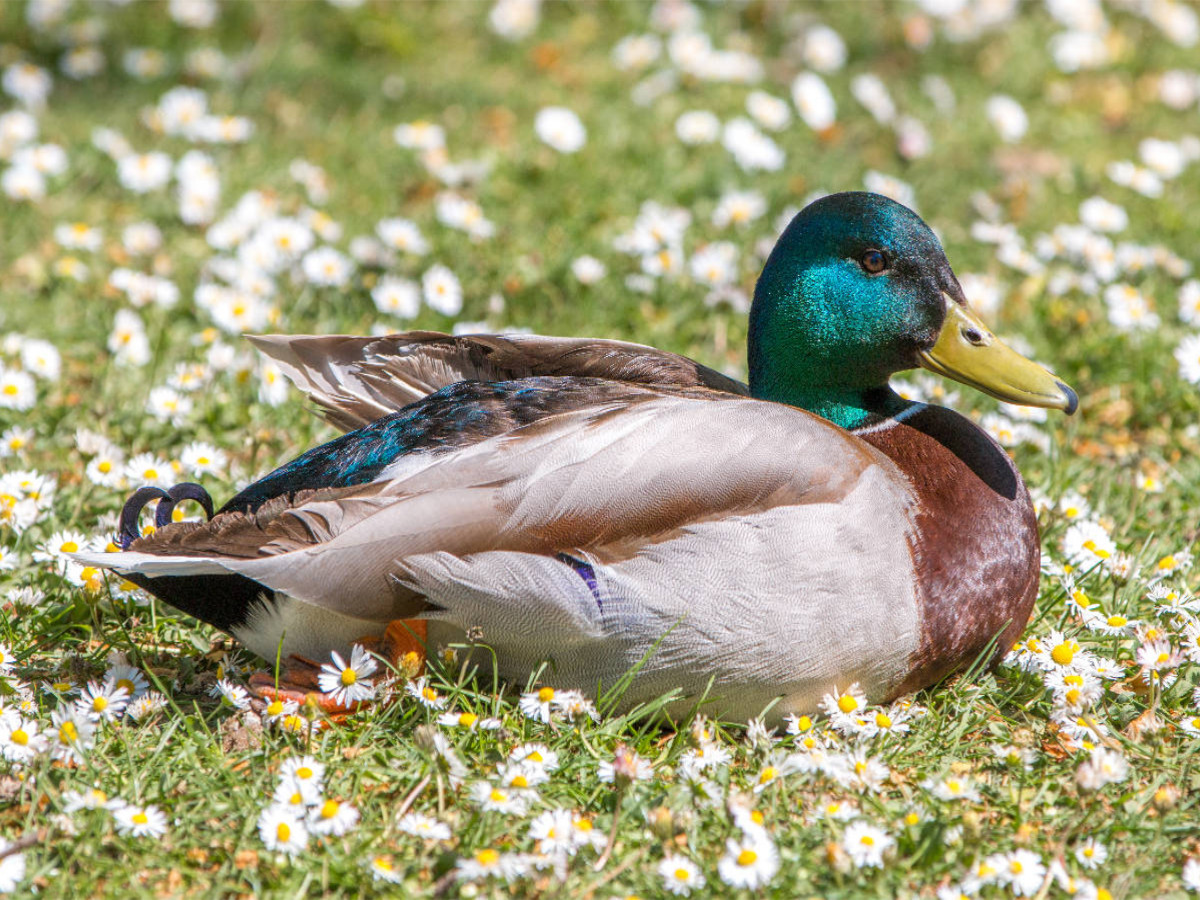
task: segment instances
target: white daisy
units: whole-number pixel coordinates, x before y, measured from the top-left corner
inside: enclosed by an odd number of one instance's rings
[[[731,838],[727,840],[725,853],[718,862],[718,873],[722,881],[733,887],[756,890],[769,884],[779,870],[780,865],[779,854],[773,842],[759,834],[745,834],[737,839]]]
[[[107,681],[100,683],[91,680],[83,691],[79,699],[75,701],[76,707],[84,714],[97,720],[114,720],[120,718],[129,702],[130,696],[126,688],[117,686]]]
[[[855,821],[848,825],[843,835],[842,846],[856,867],[882,867],[884,854],[895,845],[895,840],[883,830],[864,821]]]
[[[317,835],[340,836],[345,835],[357,825],[359,820],[359,812],[352,804],[331,799],[327,799],[321,804],[310,809],[308,822],[310,830]]]
[[[300,853],[307,847],[309,834],[302,818],[292,809],[272,804],[262,812],[257,823],[259,835],[268,850],[281,852],[289,856],[294,856]]]
[[[441,264],[437,264],[428,269],[422,277],[422,286],[425,303],[434,311],[446,316],[457,316],[462,310],[462,289],[459,280],[451,270]]]
[[[113,814],[117,829],[121,833],[136,837],[148,837],[157,838],[163,836],[167,830],[167,819],[165,814],[155,806],[123,805],[113,810]]]
[[[564,107],[547,107],[540,110],[535,119],[534,127],[539,139],[557,151],[567,154],[574,153],[581,149],[586,142],[586,129],[576,113]]]
[[[412,319],[420,312],[421,291],[415,283],[407,279],[386,275],[371,289],[371,298],[380,312],[404,319]]]
[[[318,679],[319,688],[324,693],[332,695],[332,700],[339,705],[346,705],[369,700],[374,697],[375,689],[369,678],[377,669],[377,663],[362,646],[355,644],[352,649],[350,662],[346,663],[337,651],[331,652],[332,662],[323,664]]]
[[[424,814],[414,813],[408,813],[397,822],[397,827],[404,833],[428,840],[443,841],[450,841],[452,833],[448,825]]]
[[[17,715],[0,716],[0,752],[6,760],[16,764],[27,764],[47,750],[47,738],[39,732],[37,722],[32,719],[25,719]]]
[[[684,896],[691,894],[695,890],[700,890],[705,886],[706,880],[699,868],[694,862],[686,857],[677,854],[673,854],[664,858],[658,865],[657,870],[665,889],[672,894]]]

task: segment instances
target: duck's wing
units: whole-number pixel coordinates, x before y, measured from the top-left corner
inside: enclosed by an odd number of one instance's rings
[[[500,433],[411,449],[364,483],[285,494],[248,512],[223,512],[208,522],[170,525],[121,553],[93,555],[86,562],[146,577],[236,575],[300,601],[363,621],[384,622],[428,609],[480,603],[478,591],[468,598],[450,582],[465,565],[491,561],[492,592],[503,590],[494,614],[524,620],[540,603],[562,627],[595,614],[586,569],[633,558],[707,523],[790,505],[819,504],[833,511],[868,472],[898,482],[893,466],[876,450],[823,420],[786,406],[705,391],[667,391],[597,381],[577,394],[574,408],[553,412]],[[470,429],[471,414],[462,397],[426,414],[452,416],[452,424]],[[513,403],[527,403],[540,378],[510,387]],[[434,570],[452,573],[439,589]],[[544,388],[548,397],[562,395],[556,386]]]
[[[411,332],[377,337],[350,336],[266,335],[249,337],[254,346],[277,363],[285,375],[312,399],[331,423],[345,431],[353,430],[455,382],[469,380],[492,382],[543,376],[593,377],[626,383],[690,388],[698,387],[746,396],[749,390],[744,384],[683,356],[632,343],[608,340],[511,334],[454,336],[433,332]]]

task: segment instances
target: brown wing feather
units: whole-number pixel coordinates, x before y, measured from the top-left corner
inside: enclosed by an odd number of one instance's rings
[[[535,376],[593,377],[641,385],[700,388],[747,396],[747,386],[686,357],[627,342],[581,338],[561,338],[530,335],[486,335],[452,336],[434,332],[412,332],[378,337],[285,335],[251,336],[251,342],[278,363],[286,375],[312,398],[332,425],[351,431],[454,382],[465,380],[504,381]]]

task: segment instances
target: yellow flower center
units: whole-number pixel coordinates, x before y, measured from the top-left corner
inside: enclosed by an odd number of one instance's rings
[[[540,751],[534,750],[528,754],[526,758],[531,761],[538,762],[543,762],[544,760],[543,756],[541,755]]]
[[[905,824],[909,826],[914,826],[918,824],[920,820],[919,815],[915,812],[909,812],[904,819]]]
[[[18,387],[12,383],[4,384],[3,391],[4,394],[10,396],[15,396],[18,392]]]
[[[390,861],[382,857],[376,857],[373,861],[373,865],[377,868],[388,872],[392,871],[393,867]]]
[[[285,843],[290,840],[291,834],[291,829],[289,824],[285,822],[281,822],[277,824],[276,831],[276,837],[279,842],[283,842]]]
[[[776,768],[772,766],[768,766],[761,772],[759,780],[759,784],[764,784],[768,783],[776,778],[778,773]]]
[[[492,866],[498,863],[500,856],[497,850],[488,848],[478,852],[475,857],[478,863],[485,866]]]
[[[295,773],[296,777],[305,780],[312,778],[314,773],[310,767],[306,766],[300,766]]]
[[[13,731],[10,738],[13,743],[22,746],[28,745],[29,739],[29,734],[24,729],[18,728]]]
[[[427,687],[422,690],[422,695],[427,701],[433,702],[437,700],[439,696],[435,689]]]
[[[1175,556],[1171,555],[1167,555],[1160,559],[1157,564],[1157,568],[1160,570],[1169,570],[1176,567],[1177,563]]]
[[[584,819],[578,819],[574,821],[574,826],[577,830],[585,832],[591,832],[593,829],[593,824],[590,820]]]
[[[346,686],[350,686],[356,683],[357,679],[357,673],[351,668],[346,668],[341,672],[340,679],[341,683]]]
[[[490,793],[489,797],[491,801],[498,803],[506,801],[508,799],[508,795],[503,791],[499,789],[493,789]]]
[[[962,788],[961,782],[952,778],[945,783],[949,792],[956,794],[961,792]]]
[[[1165,652],[1161,652],[1158,656],[1156,660],[1157,664],[1164,664],[1168,662],[1170,658],[1170,654]]]
[[[97,467],[102,474],[107,474],[112,471],[113,466],[112,462],[108,460],[102,460]]]
[[[860,843],[865,846],[873,846],[875,843],[875,839],[870,835],[862,835],[860,839]]]
[[[878,727],[885,729],[887,729],[891,727],[893,723],[892,719],[884,713],[881,712],[876,715],[875,720]]]
[[[139,811],[132,816],[131,819],[135,824],[142,825],[148,824],[149,819],[145,812]]]
[[[544,687],[539,690],[537,696],[540,703],[547,703],[553,700],[555,696],[555,690],[551,687]]]
[[[1059,665],[1068,665],[1072,662],[1075,652],[1080,648],[1072,641],[1064,641],[1053,648],[1050,655],[1053,661]]]
[[[60,548],[61,552],[66,553],[73,553],[79,551],[79,546],[75,541],[69,540],[63,543]]]
[[[690,877],[690,873],[687,869],[680,867],[673,872],[674,877],[677,881],[684,882],[688,881]]]
[[[849,694],[840,696],[837,703],[839,709],[844,713],[850,713],[854,711],[858,708],[859,704],[856,698]]]
[[[60,725],[59,732],[60,739],[65,743],[71,743],[77,741],[79,736],[74,722],[67,720]]]
[[[459,715],[459,724],[465,727],[471,727],[478,720],[478,716],[469,712],[464,712]]]
[[[117,680],[117,687],[124,688],[131,694],[134,692],[134,685],[132,680],[127,678]]]
[[[529,787],[528,778],[522,774],[517,774],[512,780],[511,784],[515,787],[524,789]]]
[[[765,818],[759,810],[755,810],[750,813],[751,820],[757,825],[761,826],[765,823]]]
[[[1078,705],[1081,697],[1081,691],[1078,689],[1071,689],[1066,693],[1065,698],[1070,705]]]
[[[757,861],[758,855],[754,850],[748,848],[742,850],[737,857],[737,864],[744,867],[752,865]]]
[[[797,731],[803,733],[811,729],[812,725],[812,721],[810,717],[806,715],[802,715],[796,721],[796,725]]]
[[[1124,627],[1128,622],[1127,618],[1118,614],[1110,616],[1107,620],[1107,624],[1112,627]]]
[[[108,707],[109,703],[108,699],[104,696],[96,696],[93,700],[92,706],[94,711],[99,712],[103,712]]]
[[[331,799],[324,802],[320,810],[320,816],[325,819],[331,819],[336,815],[339,809],[340,805],[337,801]]]
[[[266,711],[269,716],[277,716],[283,713],[284,706],[283,702],[277,699],[269,704]]]

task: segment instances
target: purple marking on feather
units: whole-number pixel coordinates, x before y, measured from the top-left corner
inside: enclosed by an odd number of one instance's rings
[[[603,613],[603,605],[594,568],[588,563],[564,553],[558,553],[555,558],[570,566],[583,580],[587,585],[596,601],[598,607]]]

